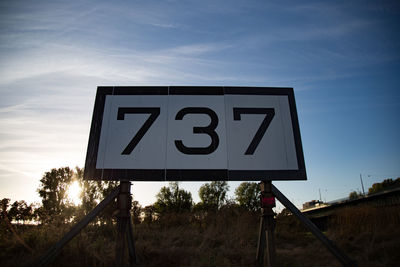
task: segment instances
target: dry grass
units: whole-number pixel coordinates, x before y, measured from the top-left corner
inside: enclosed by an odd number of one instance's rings
[[[140,266],[254,266],[259,222],[259,215],[233,208],[227,208],[217,213],[201,214],[169,214],[152,223],[144,223],[135,226],[136,249]],[[400,207],[353,207],[341,211],[332,218],[327,235],[342,250],[358,262],[359,266],[398,266],[400,262],[400,232],[397,228],[400,224]],[[290,216],[277,218],[276,237],[278,266],[341,266],[323,245],[301,226],[297,219]],[[112,266],[114,262],[116,226],[92,226],[86,228],[66,246],[52,266]],[[23,240],[34,250],[33,254],[28,251],[14,239],[12,234],[2,225],[0,234],[0,266],[28,266],[67,231],[71,225],[60,224],[41,226],[21,226],[16,229]]]
[[[332,221],[328,234],[342,247],[347,250],[349,254],[354,256],[360,266],[399,266],[400,262],[400,207],[396,206],[389,207],[367,206],[362,206],[355,208],[346,208],[341,213],[336,215]]]

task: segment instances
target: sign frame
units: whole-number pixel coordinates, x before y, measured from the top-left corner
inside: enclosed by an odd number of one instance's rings
[[[303,151],[296,107],[293,88],[273,87],[248,87],[214,86],[99,86],[97,90],[90,132],[84,171],[84,179],[91,180],[120,180],[124,181],[128,180],[137,181],[215,181],[219,180],[230,181],[248,181],[271,180],[307,180]],[[287,170],[236,170],[222,169],[109,169],[97,169],[96,167],[106,99],[110,95],[145,95],[150,96],[163,95],[167,96],[180,95],[196,96],[197,95],[218,95],[222,96],[227,95],[257,95],[286,96],[288,97],[289,108],[298,168]]]

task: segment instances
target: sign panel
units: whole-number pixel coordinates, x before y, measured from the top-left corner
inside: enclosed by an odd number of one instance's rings
[[[84,175],[86,179],[154,181],[171,181],[248,180],[306,180],[306,174],[298,122],[293,90],[292,88],[248,87],[98,87],[87,153]]]

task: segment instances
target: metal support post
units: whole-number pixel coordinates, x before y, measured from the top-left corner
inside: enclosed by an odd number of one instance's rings
[[[129,262],[131,267],[137,267],[137,263],[136,258],[137,260],[135,246],[134,241],[133,228],[132,219],[130,216],[129,221],[127,235],[128,246],[129,256]]]
[[[124,266],[125,240],[127,240],[130,260],[130,266],[136,266],[136,258],[134,244],[132,226],[130,213],[131,207],[131,196],[130,192],[131,184],[129,181],[120,181],[120,190],[119,194],[117,198],[117,204],[118,208],[116,216],[117,218],[117,228],[116,253],[116,267],[120,267]]]
[[[275,199],[272,193],[272,185],[271,181],[263,181],[260,183],[261,195],[261,200],[262,214],[260,220],[259,238],[258,242],[256,260],[257,266],[264,266],[265,262],[265,266],[272,267],[276,266],[276,260],[275,239],[274,235],[275,225],[275,221],[274,216],[273,207],[275,207]],[[264,257],[266,247],[266,259]]]
[[[256,261],[256,266],[258,267],[262,267],[264,263],[265,239],[266,239],[265,232],[264,218],[261,214],[260,218],[260,222],[259,231],[257,248]]]

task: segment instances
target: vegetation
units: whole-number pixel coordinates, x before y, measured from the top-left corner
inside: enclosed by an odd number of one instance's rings
[[[62,218],[68,220],[72,217],[73,213],[72,205],[68,201],[66,195],[68,186],[72,181],[74,173],[69,167],[64,167],[66,168],[53,169],[49,172],[46,172],[40,181],[40,186],[38,190],[39,195],[42,199],[42,205],[39,214],[40,220],[44,221],[48,219],[53,220],[56,218]]]
[[[9,221],[14,221],[18,223],[24,223],[28,221],[31,221],[35,217],[33,205],[28,205],[24,200],[20,201],[15,201],[13,204],[9,205],[10,201],[11,200],[6,198],[1,200],[1,209],[2,213],[0,214],[0,218],[5,219],[6,216]],[[8,209],[8,213],[4,212],[2,211],[7,211]]]
[[[364,196],[361,192],[353,191],[349,194],[349,199],[352,200],[354,200]]]
[[[235,192],[236,200],[239,204],[242,207],[250,211],[256,211],[260,209],[261,208],[260,199],[260,188],[258,184],[257,183],[243,182],[236,188]]]
[[[226,196],[228,189],[226,182],[213,182],[205,184],[198,190],[201,202],[194,205],[190,193],[180,188],[178,182],[172,182],[157,193],[157,201],[152,205],[143,207],[136,201],[132,201],[132,215],[137,256],[140,266],[253,266],[257,244],[259,221],[259,191],[257,183],[242,183],[235,191],[235,200],[228,200]],[[29,205],[24,201],[16,201],[11,204],[9,199],[2,199],[0,209],[0,266],[30,266],[49,248],[56,242],[79,220],[93,208],[103,198],[117,186],[117,182],[106,182],[86,181],[82,180],[82,169],[59,168],[45,173],[38,190],[43,203]],[[398,253],[400,249],[400,210],[399,206],[356,206],[337,211],[328,218],[328,229],[326,235],[361,266],[395,266],[400,260]],[[117,229],[114,217],[115,203],[113,203],[68,244],[54,261],[53,266],[109,266],[114,265],[116,233]],[[276,241],[278,266],[340,266],[326,248],[308,232],[292,214],[285,209],[276,216]],[[83,187],[80,205],[74,205],[66,196],[68,184],[76,181]]]
[[[157,200],[154,206],[155,211],[160,214],[171,212],[181,213],[190,211],[193,205],[192,197],[190,192],[180,189],[179,188],[179,182],[171,182],[168,187],[162,187],[160,191],[156,196]]]
[[[399,176],[396,180],[390,179],[385,179],[383,182],[379,183],[374,183],[371,188],[369,188],[368,192],[369,196],[370,194],[374,194],[385,190],[389,190],[397,188],[400,188],[400,178]]]
[[[199,190],[199,196],[201,200],[199,207],[206,210],[208,209],[217,210],[225,203],[226,199],[226,195],[229,189],[229,186],[228,186],[226,181],[213,181],[213,182],[202,185]]]

